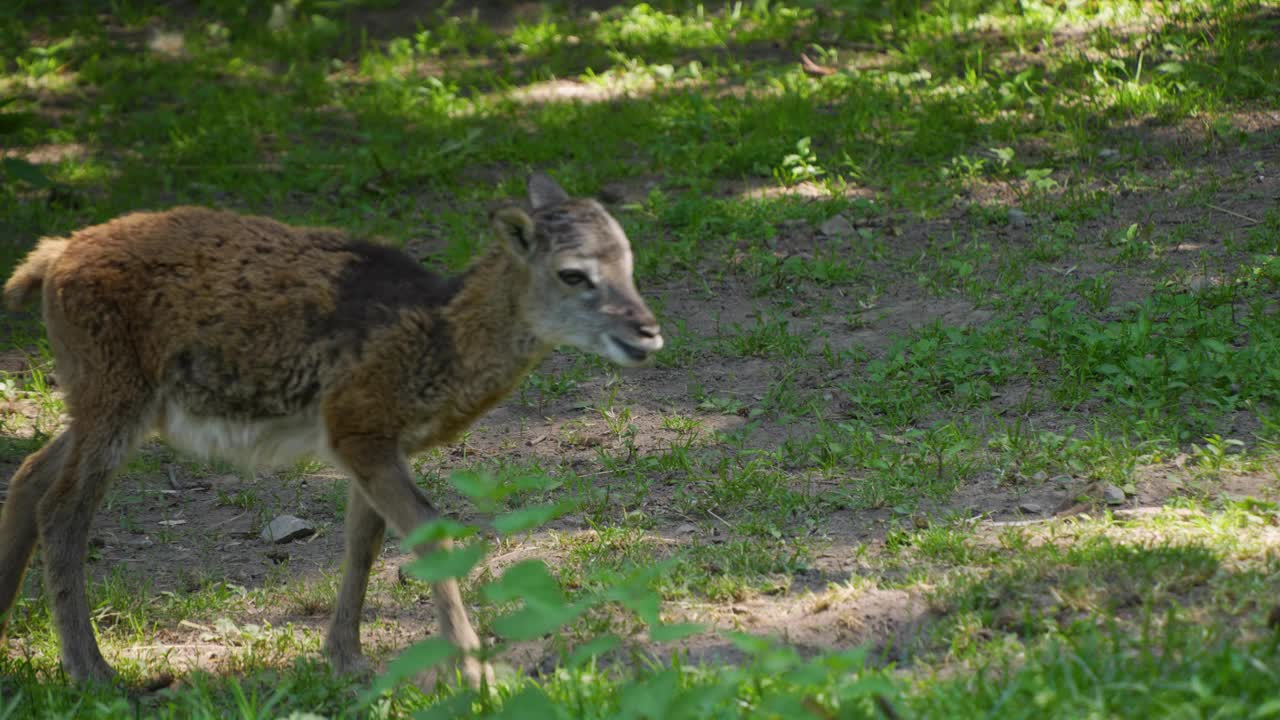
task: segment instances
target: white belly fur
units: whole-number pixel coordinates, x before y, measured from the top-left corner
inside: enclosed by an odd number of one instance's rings
[[[204,458],[215,458],[253,468],[287,466],[306,458],[330,461],[330,454],[326,434],[317,411],[314,407],[292,416],[262,420],[240,421],[217,417],[193,415],[176,403],[167,402],[157,430],[174,447]]]

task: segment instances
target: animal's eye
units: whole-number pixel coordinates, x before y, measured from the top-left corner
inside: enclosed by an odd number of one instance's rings
[[[586,274],[578,270],[562,270],[557,274],[561,281],[572,287],[582,286],[590,290],[594,285]]]

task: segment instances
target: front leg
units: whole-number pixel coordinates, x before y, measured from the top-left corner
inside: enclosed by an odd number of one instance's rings
[[[403,537],[423,523],[437,518],[438,514],[415,485],[408,466],[394,439],[388,437],[364,435],[351,435],[333,439],[332,448],[337,459],[346,466],[367,502]],[[475,657],[482,645],[467,616],[456,580],[452,579],[432,584],[443,635],[463,653],[461,667],[465,678],[472,687],[480,687],[483,681],[493,682],[492,668]],[[418,546],[414,550],[419,557],[450,546],[448,542]],[[347,593],[355,593],[354,583],[361,578],[344,577],[341,604]],[[350,575],[353,571],[350,567],[344,575]],[[340,620],[335,613],[335,626]],[[351,610],[340,606],[339,610]]]
[[[360,645],[360,631],[361,615],[371,569],[381,549],[386,523],[361,490],[358,483],[353,481],[349,486],[349,496],[345,524],[345,547],[344,572],[335,605],[334,613],[323,651],[337,674],[364,673],[367,668]]]

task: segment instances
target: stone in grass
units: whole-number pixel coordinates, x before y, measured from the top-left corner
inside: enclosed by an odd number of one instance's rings
[[[306,521],[291,515],[281,515],[272,520],[262,531],[260,535],[264,541],[281,544],[313,535],[317,531],[313,525]]]
[[[1112,505],[1120,505],[1124,503],[1126,498],[1124,490],[1113,484],[1106,484],[1103,488],[1103,496],[1107,504]]]
[[[1034,502],[1026,501],[1019,504],[1018,509],[1024,513],[1028,514],[1037,515],[1043,513],[1043,507],[1039,504]]]
[[[1016,228],[1021,228],[1026,227],[1029,223],[1029,218],[1026,212],[1018,208],[1010,208],[1007,215],[1009,226]]]
[[[819,231],[826,237],[836,239],[847,239],[852,237],[856,232],[854,227],[847,218],[842,215],[836,215],[825,222],[819,227]]]

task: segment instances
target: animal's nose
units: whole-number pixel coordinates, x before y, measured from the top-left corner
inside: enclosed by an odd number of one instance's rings
[[[643,338],[654,338],[660,336],[660,328],[653,312],[643,305],[629,305],[624,311],[624,316],[633,322],[636,333]]]

